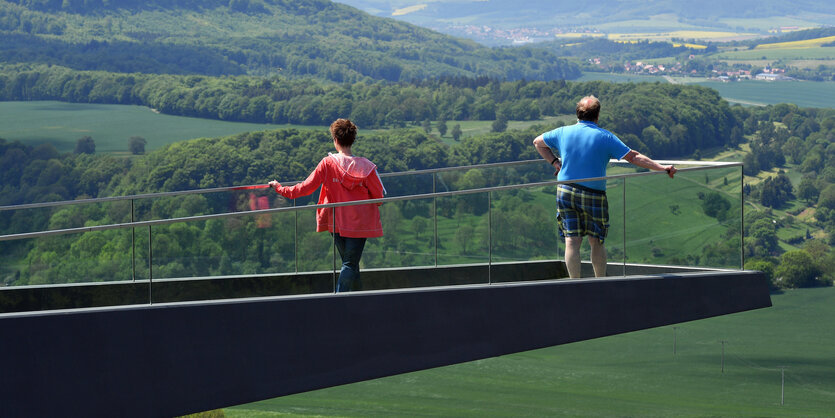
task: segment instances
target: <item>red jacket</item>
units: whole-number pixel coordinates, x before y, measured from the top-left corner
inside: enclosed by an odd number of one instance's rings
[[[295,198],[312,194],[322,185],[322,189],[317,203],[321,204],[383,198],[385,190],[377,173],[376,166],[370,161],[362,157],[348,156],[340,154],[331,154],[323,158],[306,180],[293,186],[278,186],[275,191],[287,198]],[[317,209],[317,232],[329,231],[338,233],[343,237],[364,238],[381,237],[383,234],[378,204],[367,204]],[[333,209],[336,209],[335,219],[336,228],[333,224]]]

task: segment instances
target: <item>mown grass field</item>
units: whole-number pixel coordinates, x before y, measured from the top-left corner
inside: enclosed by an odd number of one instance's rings
[[[128,138],[139,135],[147,140],[146,153],[171,143],[194,138],[226,136],[244,132],[277,129],[291,126],[232,122],[165,115],[153,112],[147,107],[137,106],[69,103],[53,101],[34,101],[30,102],[0,102],[0,137],[10,141],[18,140],[29,145],[51,143],[61,152],[72,152],[78,139],[88,135],[95,141],[97,153],[128,153]],[[293,125],[298,129],[327,129],[327,127],[303,126]]]
[[[71,152],[75,147],[77,140],[87,135],[94,139],[97,153],[128,154],[128,141],[131,136],[140,136],[147,140],[146,153],[171,143],[196,138],[226,136],[244,132],[291,128],[306,130],[327,130],[327,126],[257,124],[253,123],[233,122],[185,117],[159,114],[146,107],[136,106],[69,103],[52,101],[35,101],[31,102],[0,102],[0,137],[9,141],[17,140],[28,145],[51,143],[61,152]],[[489,133],[492,129],[492,121],[447,121],[448,130],[441,140],[449,144],[455,143],[450,132],[456,124],[461,124],[462,138]],[[567,123],[574,119],[570,116],[551,116],[535,121],[509,121],[507,129],[525,129],[533,125],[549,125],[561,120]],[[432,134],[438,136],[437,125],[434,121]]]
[[[827,417],[835,410],[835,324],[831,320],[835,315],[835,288],[793,290],[772,296],[774,307],[764,309],[658,328],[406,374],[300,394],[224,409],[226,417],[311,416],[585,416],[698,417],[705,416],[734,417],[760,416],[779,417]],[[784,404],[781,406],[781,367],[785,368]],[[722,369],[722,344],[724,340],[724,373]]]
[[[760,105],[783,103],[793,103],[800,107],[831,108],[835,107],[835,82],[782,81],[774,82],[752,80],[727,83],[715,81],[703,81],[698,84],[718,91],[722,97],[729,101],[745,104]]]

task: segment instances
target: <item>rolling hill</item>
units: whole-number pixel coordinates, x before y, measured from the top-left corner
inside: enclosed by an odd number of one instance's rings
[[[557,33],[597,31],[608,33],[665,32],[670,31],[717,31],[764,35],[777,28],[786,27],[806,28],[835,25],[835,6],[830,2],[818,0],[802,0],[795,2],[785,2],[774,0],[740,0],[732,4],[715,0],[691,2],[672,0],[602,0],[587,6],[564,0],[533,0],[522,2],[498,0],[338,0],[377,16],[391,17],[449,34],[469,38],[487,45],[505,45],[550,39]]]
[[[345,3],[379,16],[393,16],[412,22],[451,22],[492,25],[506,27],[524,23],[537,25],[547,23],[553,26],[574,26],[633,20],[642,20],[654,15],[671,14],[682,20],[706,21],[725,18],[798,17],[821,20],[832,19],[835,14],[835,3],[819,0],[801,0],[790,2],[771,0],[739,0],[730,5],[722,0],[703,0],[696,2],[673,0],[603,0],[596,2],[590,7],[581,6],[577,2],[566,0],[532,0],[521,2],[502,0],[438,0],[432,1],[398,0],[339,0]]]
[[[126,0],[0,0],[0,62],[59,65],[78,70],[207,75],[279,75],[292,78],[313,77],[339,82],[350,82],[374,80],[407,81],[443,76],[484,76],[502,79],[521,79],[548,80],[577,78],[580,74],[578,68],[550,53],[525,49],[504,49],[488,48],[471,41],[455,38],[400,21],[375,17],[351,7],[325,0],[154,0],[140,2]]]

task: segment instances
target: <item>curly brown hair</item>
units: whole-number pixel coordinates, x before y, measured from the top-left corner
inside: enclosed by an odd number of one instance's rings
[[[344,147],[351,147],[355,140],[357,135],[357,126],[348,119],[339,118],[330,125],[330,131],[334,140],[340,145]]]

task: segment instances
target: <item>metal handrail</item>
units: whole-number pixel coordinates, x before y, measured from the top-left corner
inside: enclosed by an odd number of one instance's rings
[[[0,211],[16,210],[84,204],[153,198],[232,191],[249,189],[260,185],[245,185],[243,186],[228,186],[213,188],[139,194],[134,195],[106,197],[82,199],[0,206]],[[380,178],[396,177],[475,169],[482,168],[506,167],[529,164],[543,161],[540,159],[501,162],[473,165],[437,168],[387,173],[379,173]],[[674,161],[669,160],[658,162],[670,164],[692,164],[697,163],[704,166],[724,166],[729,163],[715,162]],[[284,185],[294,185],[302,181],[283,182]],[[609,160],[614,164],[625,162],[620,160]]]
[[[164,197],[177,196],[182,195],[211,193],[249,189],[260,185],[246,185],[242,186],[229,186],[213,188],[139,194],[135,195],[119,196],[71,200],[35,203],[0,206],[0,211],[25,209],[94,203]],[[520,160],[522,161],[503,162],[474,165],[437,168],[418,170],[387,173],[379,173],[380,178],[405,176],[409,175],[432,174],[439,172],[473,169],[471,168],[485,168],[520,165],[526,164],[538,161],[539,160]],[[300,180],[281,183],[285,185],[293,185],[301,182]]]
[[[645,171],[647,172],[627,173],[566,181],[556,180],[541,182],[489,187],[464,190],[439,192],[355,201],[255,210],[249,211],[202,215],[186,217],[92,226],[4,235],[0,235],[0,242],[48,236],[97,231],[160,225],[191,221],[200,221],[214,219],[286,212],[368,204],[380,204],[388,202],[445,197],[499,191],[590,181],[607,180],[653,175],[667,175],[662,171]],[[710,162],[697,167],[679,168],[677,172],[682,172],[706,170],[716,167],[735,167],[744,165],[739,162]],[[661,160],[658,164],[692,164],[697,163],[690,161],[671,161]],[[441,171],[439,168],[431,170]],[[538,160],[529,160],[525,163]]]

